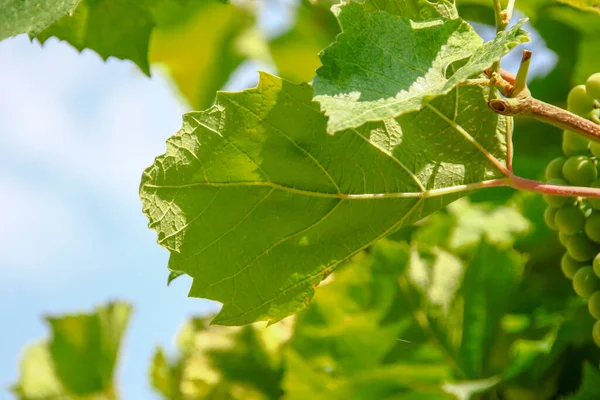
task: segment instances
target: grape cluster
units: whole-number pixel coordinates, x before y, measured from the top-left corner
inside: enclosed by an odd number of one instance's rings
[[[550,228],[559,232],[559,240],[567,250],[561,261],[561,267],[565,276],[572,280],[574,291],[580,296],[587,299],[590,314],[597,320],[592,331],[595,343],[600,347],[600,199],[587,199],[545,195],[544,199],[548,205],[544,215],[546,223]],[[590,141],[574,132],[565,129],[563,133],[562,150],[564,155],[551,161],[546,168],[546,179],[549,184],[559,185],[586,186],[600,188],[599,170],[600,166],[600,143]],[[591,119],[597,122],[600,111],[600,104],[595,100],[600,98],[600,72],[590,76],[586,84],[574,87],[568,95],[567,104],[568,110],[580,116]]]

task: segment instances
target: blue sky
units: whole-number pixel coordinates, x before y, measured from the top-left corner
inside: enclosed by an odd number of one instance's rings
[[[185,277],[166,287],[168,253],[155,243],[155,233],[147,229],[137,192],[141,173],[165,147],[165,140],[180,127],[181,115],[185,110],[165,79],[157,74],[151,79],[146,78],[129,62],[110,60],[105,64],[96,54],[86,51],[80,54],[66,44],[51,40],[42,48],[22,36],[0,43],[0,147],[0,207],[3,211],[0,221],[0,318],[2,329],[0,340],[0,386],[5,387],[16,380],[19,355],[24,345],[47,334],[41,315],[90,310],[95,305],[113,299],[124,299],[134,303],[135,310],[122,354],[120,381],[125,398],[152,398],[146,376],[152,349],[159,343],[172,348],[172,338],[181,323],[192,314],[216,309],[216,304],[203,300],[186,298],[190,283]],[[0,399],[12,398],[7,392],[0,390]]]
[[[159,70],[148,80],[132,63],[115,60],[104,62],[89,50],[80,54],[68,45],[52,39],[43,48],[22,36],[0,43],[0,195],[0,308],[0,388],[16,381],[18,361],[23,346],[48,334],[41,315],[87,311],[108,300],[123,299],[134,303],[135,310],[122,352],[119,380],[124,399],[156,399],[149,389],[147,373],[152,350],[159,344],[173,350],[172,339],[180,324],[190,315],[217,310],[218,305],[204,300],[187,298],[190,281],[183,277],[166,287],[168,253],[156,244],[154,232],[147,229],[137,192],[141,173],[165,147],[165,140],[180,127],[182,114],[186,109]],[[233,90],[254,84],[256,66],[249,64],[226,87]],[[537,47],[534,70],[540,72],[552,64],[553,55]],[[265,24],[276,30],[273,16],[267,18]],[[0,400],[12,398],[7,392],[0,390]],[[517,53],[508,65],[514,66],[520,57]]]

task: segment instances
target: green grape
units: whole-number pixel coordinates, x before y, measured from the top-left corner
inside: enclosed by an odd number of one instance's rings
[[[563,179],[562,172],[562,168],[567,158],[561,156],[550,161],[546,168],[545,175],[547,180],[556,179]]]
[[[588,149],[590,145],[590,141],[584,137],[572,131],[566,130],[563,133],[563,137],[562,148],[563,152],[566,156],[583,155],[588,155]]]
[[[594,163],[589,157],[580,155],[570,157],[566,160],[562,170],[565,180],[572,185],[581,186],[587,186],[593,183],[598,177],[598,172]]]
[[[579,85],[572,88],[568,95],[567,104],[568,110],[574,113],[582,116],[586,115],[593,109],[594,105],[594,99],[587,92],[585,85]]]
[[[585,225],[586,220],[584,215],[578,206],[574,205],[566,205],[556,211],[554,222],[559,231],[571,235],[573,235],[583,230]]]
[[[585,221],[585,225],[584,230],[589,239],[597,243],[600,243],[600,213],[596,212],[591,214]]]
[[[591,241],[586,235],[582,233],[578,233],[570,237],[568,241],[566,246],[568,254],[574,259],[578,261],[586,261],[590,260],[595,257],[598,252],[598,245]]]
[[[600,321],[596,321],[596,323],[594,324],[592,333],[593,339],[596,345],[600,347]]]
[[[600,99],[600,73],[593,73],[588,79],[585,86],[586,87],[586,91],[589,96],[595,99]]]
[[[600,210],[600,198],[588,198],[588,203],[593,209]],[[599,179],[595,181],[590,185],[593,188],[600,188],[600,179]]]
[[[580,268],[584,266],[584,263],[575,260],[566,252],[561,259],[561,269],[563,273],[568,279],[572,279],[575,274]]]
[[[593,269],[596,275],[600,278],[600,253],[594,258],[593,263]]]
[[[600,320],[600,291],[596,291],[589,297],[588,302],[588,308],[590,313],[594,319],[599,320]]]
[[[600,157],[600,143],[594,141],[590,143],[590,150],[595,157]]]
[[[555,221],[556,214],[559,209],[550,207],[547,207],[544,213],[544,219],[546,223],[547,226],[552,230],[558,230]]]
[[[594,273],[592,267],[588,266],[584,266],[577,271],[573,277],[573,287],[578,296],[585,298],[589,298],[596,290],[600,289],[600,280]]]
[[[564,196],[556,196],[544,194],[543,197],[544,201],[551,206],[557,208],[561,207],[566,204],[573,200],[571,198]],[[552,179],[546,182],[552,185],[558,185],[563,186],[568,185],[567,182],[562,179]]]
[[[569,235],[563,232],[559,232],[558,236],[560,244],[561,243],[565,248],[566,246],[568,241],[571,237],[573,235]]]

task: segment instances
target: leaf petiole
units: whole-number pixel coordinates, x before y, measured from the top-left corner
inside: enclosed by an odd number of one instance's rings
[[[522,190],[544,194],[559,196],[567,196],[591,198],[600,198],[600,188],[583,187],[573,186],[562,186],[549,184],[527,179],[512,175],[507,180],[510,187],[520,190]]]

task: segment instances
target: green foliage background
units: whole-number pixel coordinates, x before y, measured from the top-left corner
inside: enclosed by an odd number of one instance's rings
[[[544,224],[541,196],[499,187],[476,192],[465,198],[454,192],[430,198],[422,194],[500,177],[497,165],[469,143],[455,125],[473,133],[482,125],[485,131],[478,139],[501,165],[505,163],[506,120],[491,113],[474,116],[473,105],[485,110],[483,90],[455,87],[459,81],[472,77],[527,38],[519,25],[485,46],[465,20],[493,25],[492,0],[458,0],[458,21],[451,2],[370,0],[334,7],[344,30],[343,36],[329,1],[301,2],[290,30],[275,37],[257,28],[257,3],[172,0],[98,0],[37,2],[17,0],[0,0],[0,39],[23,33],[42,43],[52,36],[107,57],[131,60],[147,75],[152,64],[167,71],[180,95],[198,112],[185,115],[183,129],[168,141],[168,150],[144,174],[141,190],[145,210],[161,244],[172,251],[169,269],[195,278],[191,295],[216,299],[226,303],[219,316],[202,316],[187,322],[177,335],[177,355],[157,348],[149,367],[149,382],[164,399],[555,399],[600,399],[600,351],[591,341],[592,318],[560,271],[561,245]],[[18,399],[116,399],[119,347],[132,307],[118,301],[85,314],[47,318],[51,338],[26,348],[13,392]],[[598,70],[600,11],[596,1],[521,0],[516,5],[559,59],[552,72],[529,83],[536,98],[563,106],[570,88]],[[515,120],[515,170],[519,175],[539,180],[548,161],[560,153],[559,130],[532,120]],[[270,63],[284,80],[263,73],[258,88],[235,94],[215,94],[247,59]],[[375,46],[372,53],[353,53],[367,36],[401,58],[386,60]],[[413,38],[420,28],[429,39],[416,48],[395,49],[395,37]],[[421,194],[410,198],[360,200],[352,195],[401,192]],[[462,158],[445,164],[438,159],[447,145],[457,147]],[[426,174],[416,175],[398,166],[419,162]],[[246,324],[262,319],[271,322],[235,327],[209,325],[209,321],[230,325]],[[441,17],[450,21],[440,28],[422,22]],[[420,73],[412,74],[402,66],[412,63],[416,56]],[[360,92],[368,101],[358,104],[351,92]],[[400,145],[393,129],[400,129],[404,143]],[[390,85],[388,76],[402,77]],[[242,227],[228,235],[230,226]]]

